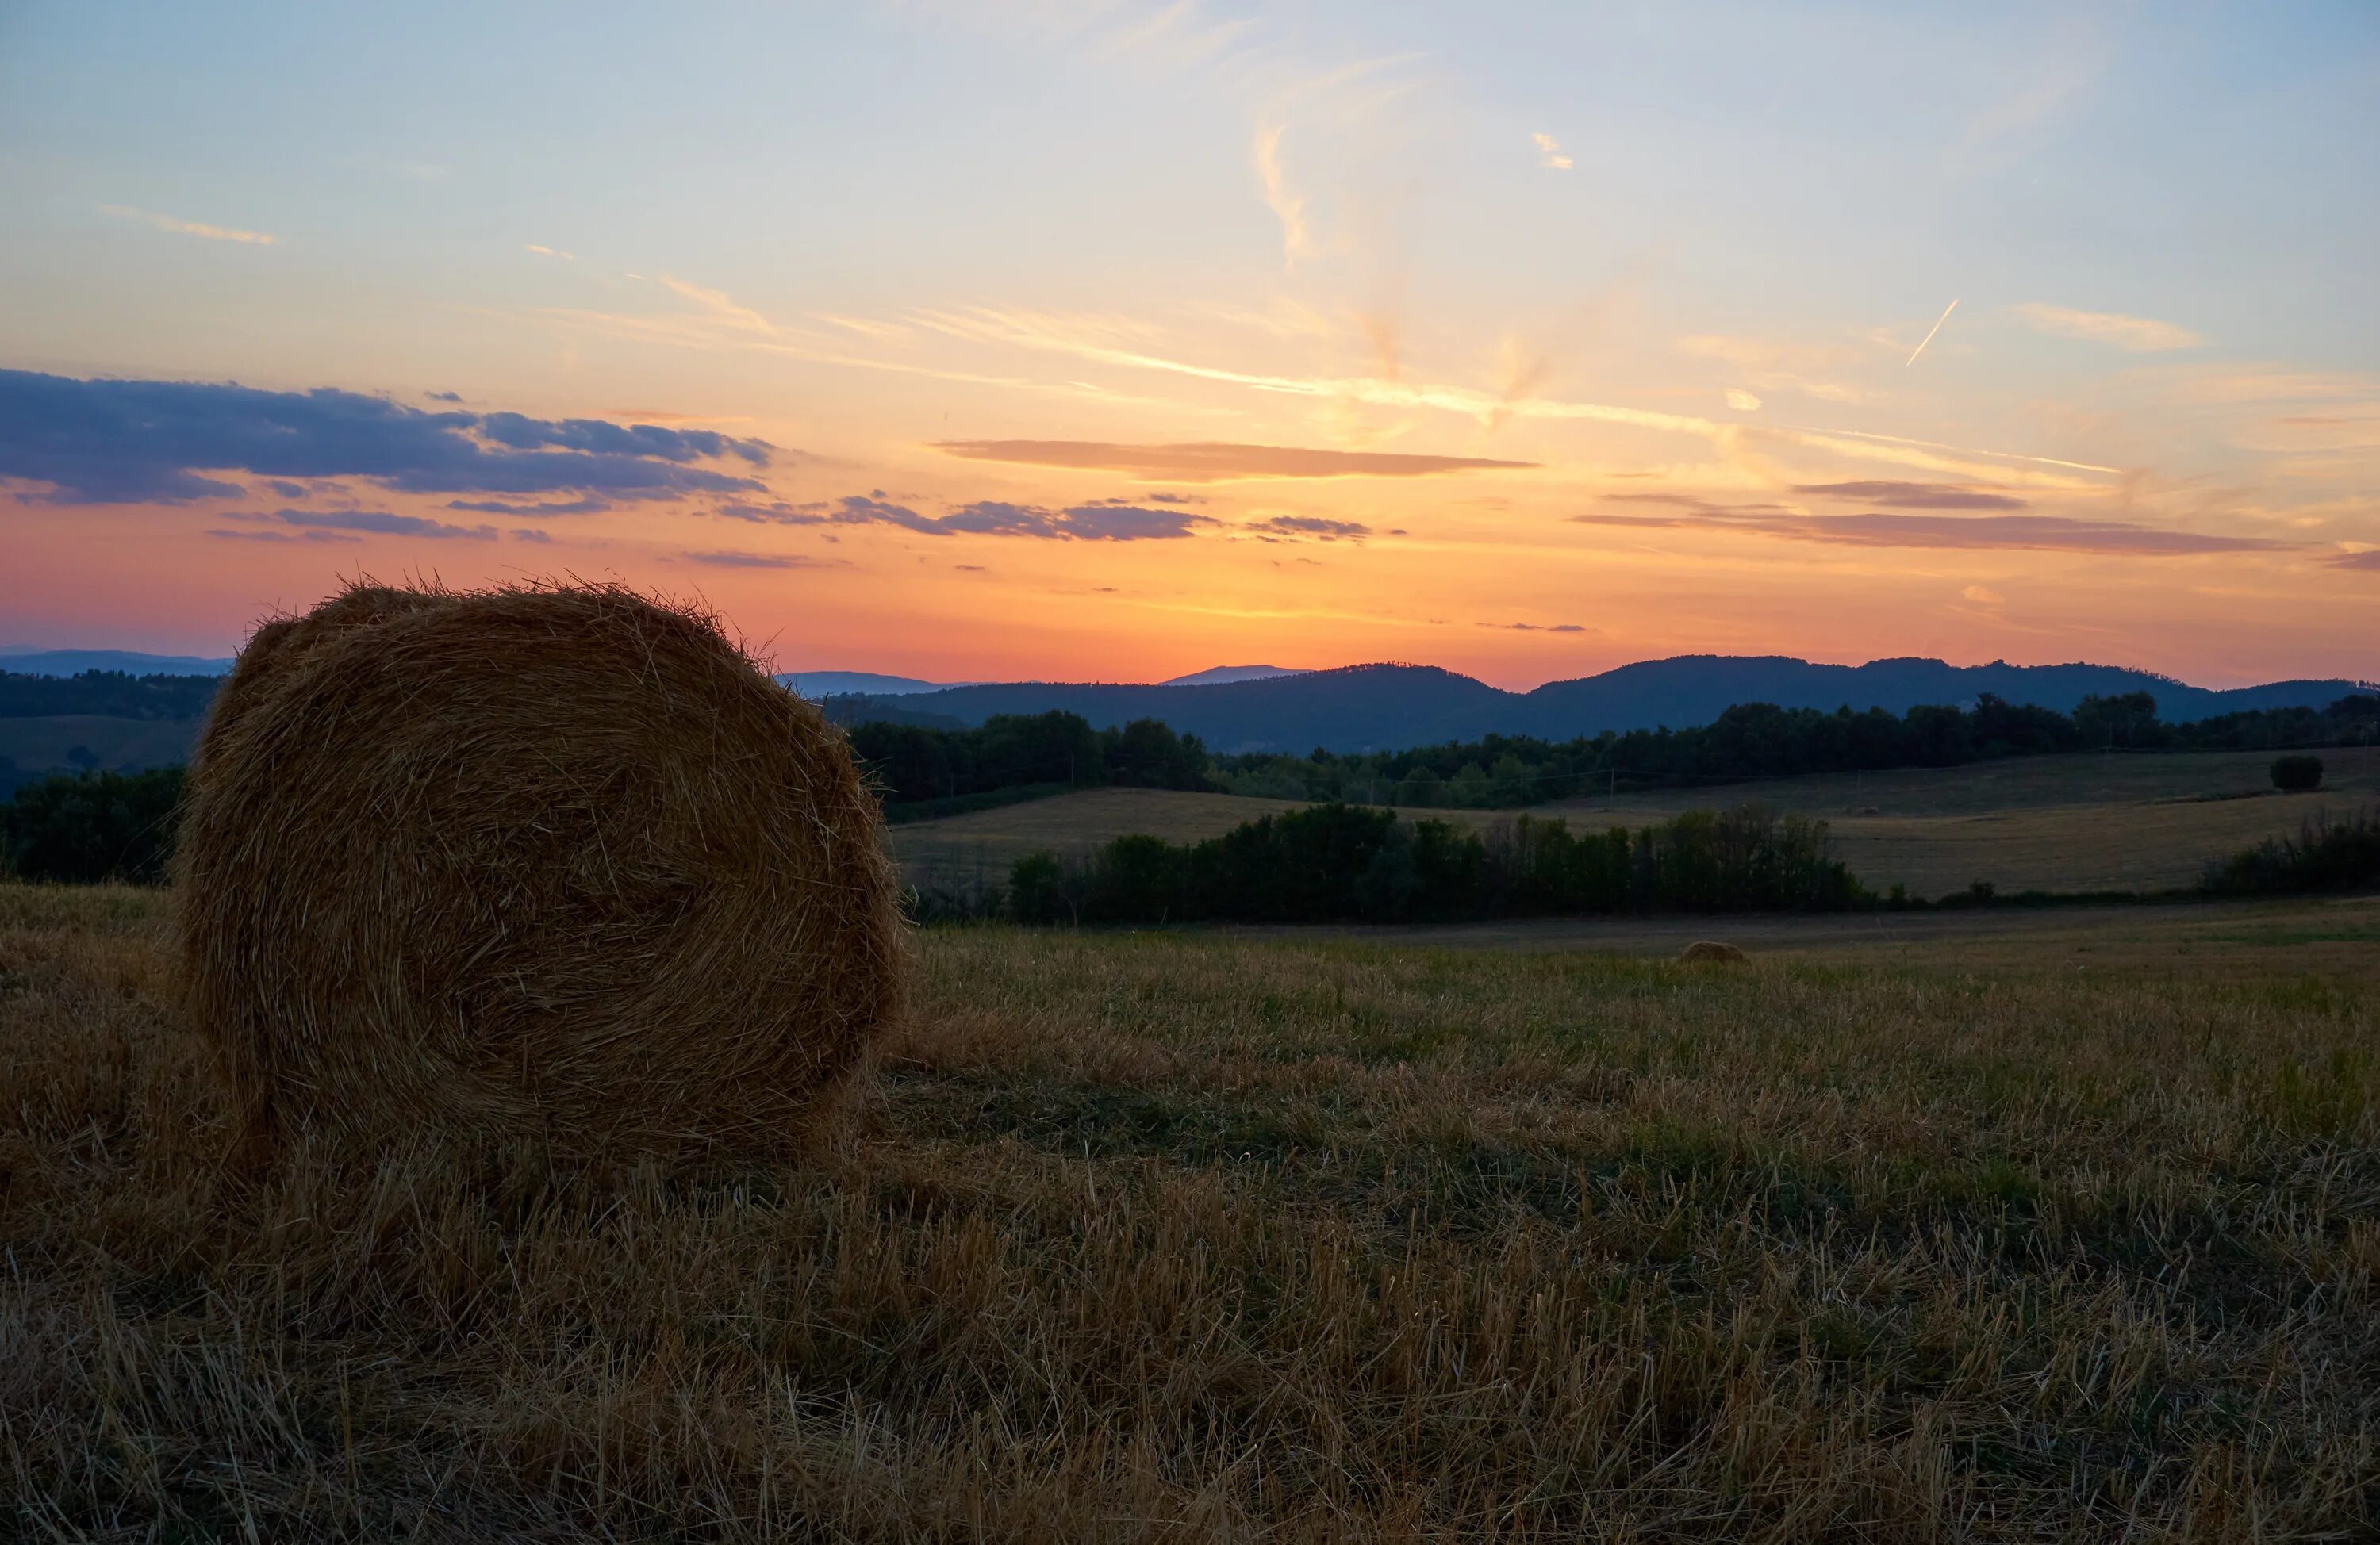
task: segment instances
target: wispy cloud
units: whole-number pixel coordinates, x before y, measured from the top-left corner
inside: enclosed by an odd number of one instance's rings
[[[685,551],[677,555],[684,561],[710,566],[736,569],[779,570],[808,569],[839,566],[834,561],[820,560],[805,555],[775,553],[759,553],[729,549]]]
[[[158,230],[206,239],[247,245],[268,246],[275,244],[276,238],[269,234],[185,220],[164,214],[125,206],[109,204],[99,206],[101,212],[146,224]]]
[[[2200,334],[2171,322],[2118,313],[2094,312],[2039,303],[2023,303],[2010,308],[2013,312],[2040,332],[2110,344],[2131,352],[2159,352],[2200,346],[2205,341]]]
[[[210,537],[265,543],[298,543],[334,544],[361,542],[362,538],[346,533],[323,530],[312,530],[300,533],[285,532],[269,529],[249,530],[216,528],[206,533]]]
[[[2220,536],[2050,515],[1991,515],[1969,517],[1876,513],[1831,516],[1780,515],[1713,507],[1694,514],[1666,516],[1590,513],[1570,516],[1573,522],[1598,525],[1744,532],[1795,541],[1870,548],[2057,551],[2104,556],[2168,557],[2289,549],[2292,544],[2259,537]]]
[[[1793,485],[1791,492],[1899,508],[1968,510],[2017,510],[2026,508],[2026,501],[2004,493],[1940,484],[1870,480]]]
[[[1571,170],[1573,165],[1572,159],[1564,152],[1554,136],[1544,133],[1534,133],[1531,138],[1539,158],[1538,164],[1545,168],[1561,171]]]
[[[2019,453],[1970,448],[1850,429],[1726,424],[1697,416],[1603,404],[1489,392],[1467,387],[1372,378],[1311,378],[1243,371],[1198,364],[1087,338],[1057,318],[980,308],[962,312],[916,312],[912,319],[955,335],[1065,354],[1091,361],[1174,374],[1265,392],[1463,415],[1489,427],[1509,418],[1600,422],[1694,435],[1725,446],[1744,436],[1761,437],[1863,459],[1972,478],[1991,476],[1990,470],[1971,458],[1983,457],[2108,476],[2121,475],[2119,468]],[[2031,483],[2081,487],[2074,479],[2026,469],[2001,473]]]
[[[1859,347],[1848,344],[1795,342],[1723,334],[1697,334],[1679,338],[1674,345],[1686,354],[1725,361],[1746,385],[1766,390],[1788,390],[1832,402],[1859,403],[1870,400],[1874,393],[1832,379],[1847,369],[1856,368],[1872,358],[1874,344]]]
[[[2332,556],[2325,561],[2329,565],[2339,568],[2354,570],[2380,571],[2380,548],[2362,551],[2342,553]]]
[[[882,489],[801,505],[725,505],[719,513],[758,524],[794,525],[883,525],[936,537],[970,536],[1111,542],[1182,538],[1222,525],[1212,517],[1179,507],[1149,508],[1108,501],[1057,509],[1002,501],[978,501],[958,506],[937,517],[888,498]]]
[[[1549,633],[1554,634],[1583,634],[1593,631],[1582,624],[1571,623],[1543,624],[1525,622],[1479,622],[1475,626],[1503,631]]]
[[[1155,480],[1203,483],[1242,479],[1428,476],[1465,471],[1529,468],[1538,464],[1516,461],[1397,453],[1354,452],[1218,442],[1140,445],[1097,441],[960,441],[936,442],[935,448],[963,459],[1124,473]]]
[[[774,336],[779,330],[770,320],[759,312],[736,302],[725,293],[665,274],[657,275],[657,282],[676,295],[694,302],[707,313],[727,326],[764,336]]]
[[[577,261],[575,254],[542,245],[531,243],[525,245],[525,249],[530,253],[565,261]]]
[[[543,503],[498,501],[449,501],[445,507],[457,512],[485,513],[510,516],[567,516],[603,513],[614,507],[607,501],[590,497],[562,502]]]
[[[1280,148],[1285,126],[1276,124],[1257,129],[1253,147],[1256,163],[1267,204],[1281,224],[1285,266],[1293,266],[1311,250],[1311,239],[1306,221],[1305,198],[1289,190],[1281,161]]]
[[[2012,140],[2022,139],[2050,122],[2103,73],[2113,50],[2096,18],[2078,13],[2067,16],[2033,53],[2031,75],[2015,90],[1984,105],[1970,117],[1949,156],[1953,163],[1971,162]]]
[[[1753,392],[1737,388],[1728,388],[1723,394],[1730,408],[1742,412],[1756,412],[1763,406],[1762,400]]]
[[[1373,528],[1365,523],[1314,516],[1275,515],[1244,524],[1241,530],[1267,540],[1314,540],[1318,541],[1359,540],[1373,534]]]
[[[498,533],[493,525],[463,526],[422,517],[376,511],[347,511],[316,512],[284,509],[269,517],[293,526],[438,539],[494,540]]]

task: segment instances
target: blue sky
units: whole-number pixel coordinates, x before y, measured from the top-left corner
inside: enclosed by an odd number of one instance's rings
[[[302,392],[331,387],[419,409],[698,428],[770,444],[771,523],[652,501],[536,525],[540,561],[705,594],[809,667],[871,666],[931,674],[1175,673],[1228,658],[1432,658],[1516,684],[1684,649],[2118,659],[2216,682],[2368,663],[2380,468],[2380,10],[2371,6],[936,6],[104,7],[19,3],[0,15],[0,369]],[[239,433],[174,464],[230,492],[215,505],[61,506],[0,430],[18,579],[0,582],[12,635],[220,649],[264,606],[303,604],[358,566],[513,573],[509,540],[467,561],[421,527],[456,522],[356,467],[308,484],[318,514],[393,513],[347,545],[223,539],[290,508]],[[2005,491],[2024,524],[1804,492],[1882,480]],[[1165,508],[1164,492],[1199,502],[1169,540],[1075,540],[1077,509]],[[1234,477],[1174,486],[1133,449],[1205,441],[1250,448]],[[1284,474],[1277,447],[1415,457],[1412,473]],[[807,518],[856,497],[916,513],[908,524]],[[956,442],[1109,447],[1004,460],[947,450]],[[1026,526],[941,522],[986,503],[1044,513]],[[1653,492],[1680,518],[1630,525]]]

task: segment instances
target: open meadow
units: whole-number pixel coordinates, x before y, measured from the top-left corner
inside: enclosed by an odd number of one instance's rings
[[[2322,791],[2278,794],[2267,780],[2270,754],[2235,752],[2032,756],[1946,768],[1809,777],[1552,803],[1520,811],[1418,809],[1404,814],[1480,827],[1523,815],[1566,819],[1575,831],[1654,824],[1684,812],[1755,802],[1829,822],[1836,856],[1879,894],[1898,884],[1929,899],[1985,880],[2002,891],[2162,890],[2193,884],[2209,861],[2297,830],[2309,818],[2360,810],[2380,801],[2380,754],[2354,747],[2324,754],[2331,773]],[[1066,854],[1138,831],[1182,842],[1206,839],[1294,803],[1227,795],[1122,788],[1097,790],[893,828],[891,842],[912,885],[963,892],[1002,883],[1014,860],[1041,848]]]
[[[1933,916],[1924,935],[1756,937],[1748,965],[1693,968],[1612,952],[1671,948],[1666,933],[1499,939],[1466,930],[1282,935],[930,929],[919,938],[917,1005],[839,1136],[798,1166],[605,1174],[395,1151],[358,1170],[297,1163],[246,1182],[220,1173],[225,1103],[177,1015],[164,892],[0,885],[0,1446],[15,1537],[38,1539],[2276,1539],[2369,1538],[2380,1525],[2380,1371],[2371,1336],[2380,1270],[2380,1083],[2372,905],[2061,910],[2033,938],[1989,912]]]

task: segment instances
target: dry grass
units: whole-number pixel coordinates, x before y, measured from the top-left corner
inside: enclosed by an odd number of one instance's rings
[[[1731,793],[1759,797],[1783,810],[1833,818],[1868,805],[1888,815],[1961,815],[2054,806],[2129,804],[2273,794],[2268,770],[2275,752],[2092,753],[2012,758],[1943,768],[1913,768],[1863,774],[1805,776],[1729,787]],[[2380,791],[2380,750],[2344,748],[2321,751],[2331,784],[2360,802]],[[1568,802],[1571,805],[1626,811],[1632,818],[1663,816],[1709,803],[1701,791],[1669,790],[1623,794],[1614,803],[1599,799]]]
[[[1356,939],[1389,948],[1667,957],[1710,935],[1782,962],[2000,976],[2062,971],[2170,980],[2270,982],[2282,976],[2380,988],[2380,896],[2266,900],[1834,914],[1536,918],[1446,925],[1339,925],[1324,928],[1252,927],[1234,930],[1236,936],[1276,940]]]
[[[2367,1537],[2380,1523],[2380,1374],[2370,1342],[2380,1239],[2373,997],[2281,971],[2246,981],[1865,970],[1757,958],[1741,968],[1225,937],[946,932],[924,939],[919,1013],[843,1146],[809,1169],[581,1176],[521,1164],[469,1174],[399,1151],[368,1172],[229,1187],[206,1165],[227,1116],[195,1042],[173,1023],[169,925],[151,894],[0,887],[0,1452],[20,1535],[118,1539],[2265,1539]]]
[[[717,1147],[777,1151],[842,1089],[901,1005],[904,936],[875,802],[862,787],[839,730],[767,678],[702,614],[618,587],[535,585],[465,594],[364,585],[257,631],[219,696],[192,765],[174,862],[191,1019],[219,1044],[241,1105],[239,1147],[256,1153],[301,1130],[360,1149],[439,1132],[468,1147],[528,1143],[582,1157],[645,1152],[674,1157]]]
[[[1911,894],[1932,899],[1985,879],[2003,890],[2166,889],[2194,883],[2209,861],[2296,830],[2314,814],[2359,808],[2380,798],[2375,759],[2359,749],[2323,753],[2332,773],[2325,791],[2284,796],[2270,791],[2266,753],[2040,756],[1954,768],[1817,777],[1548,803],[1528,814],[1567,818],[1574,829],[1649,825],[1685,811],[1757,801],[1829,821],[1838,857],[1876,891],[1904,884]],[[1191,842],[1294,804],[1281,801],[1111,788],[894,828],[891,842],[909,884],[964,891],[1003,882],[1014,860],[1038,849],[1073,853],[1135,831]],[[1478,826],[1512,818],[1513,811],[1413,811],[1407,814]]]

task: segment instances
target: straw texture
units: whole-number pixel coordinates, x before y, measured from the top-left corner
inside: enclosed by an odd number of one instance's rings
[[[188,1007],[220,1050],[251,1154],[305,1129],[336,1141],[382,1142],[430,1134],[543,1148],[559,1156],[766,1150],[795,1143],[901,1008],[903,934],[877,811],[837,729],[759,672],[705,616],[613,587],[539,586],[466,594],[358,585],[304,617],[267,624],[244,651],[195,754],[176,863]]]

